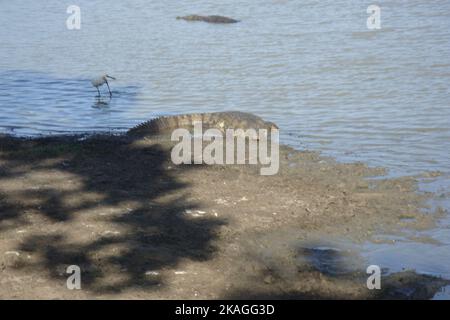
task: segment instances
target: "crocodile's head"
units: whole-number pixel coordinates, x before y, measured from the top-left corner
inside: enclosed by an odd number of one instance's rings
[[[273,130],[271,129],[278,129],[279,131],[279,127],[274,123],[269,121],[266,121],[266,123],[269,128],[269,129]]]

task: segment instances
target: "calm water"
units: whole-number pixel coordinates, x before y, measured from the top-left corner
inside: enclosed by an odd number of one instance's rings
[[[376,1],[381,8],[381,31],[369,31],[366,26],[368,1],[311,1],[269,0],[262,2],[246,0],[218,3],[212,0],[196,1],[181,0],[152,2],[140,0],[126,2],[96,1],[76,1],[81,8],[81,30],[71,31],[66,28],[67,8],[73,1],[22,1],[1,1],[0,20],[0,130],[19,135],[32,135],[95,131],[122,131],[148,118],[171,113],[234,110],[254,112],[281,125],[283,141],[296,147],[318,150],[344,161],[361,161],[390,168],[392,175],[417,174],[426,171],[440,170],[444,174],[431,188],[444,196],[443,205],[450,208],[447,200],[450,190],[450,1],[414,1],[408,0]],[[410,248],[413,263],[420,271],[441,274],[450,268],[450,248],[449,223],[444,223],[433,235],[444,243],[431,249]],[[174,20],[176,16],[193,13],[225,15],[240,19],[241,23],[230,25],[214,25]],[[88,80],[106,72],[118,78],[112,82],[113,98],[108,99],[106,88],[101,100]],[[406,253],[393,246],[384,250],[383,259],[389,256],[391,247],[397,253]],[[426,259],[419,260],[422,249],[429,253]]]

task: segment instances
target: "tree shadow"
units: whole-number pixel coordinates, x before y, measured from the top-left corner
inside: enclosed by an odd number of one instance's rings
[[[199,261],[210,259],[216,250],[211,241],[215,238],[216,229],[225,222],[217,218],[190,218],[185,215],[185,210],[194,208],[198,205],[191,199],[187,199],[189,185],[178,180],[174,171],[170,169],[170,150],[158,144],[138,145],[124,137],[96,136],[85,139],[81,137],[58,137],[28,140],[8,137],[0,137],[0,159],[2,166],[0,173],[0,230],[11,232],[19,227],[31,229],[17,249],[36,258],[23,262],[15,267],[24,270],[45,270],[54,280],[67,280],[66,267],[70,265],[79,265],[82,271],[83,288],[100,293],[115,293],[132,288],[158,289],[165,284],[162,271],[154,278],[145,272],[176,267],[181,260],[188,259]],[[175,170],[190,170],[189,167],[180,167]]]

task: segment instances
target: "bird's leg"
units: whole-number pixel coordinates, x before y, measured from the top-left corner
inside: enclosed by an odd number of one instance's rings
[[[110,95],[111,98],[112,96],[112,95],[107,79],[106,82]]]
[[[101,95],[98,87],[96,87],[96,88],[98,92],[98,97],[102,96]]]

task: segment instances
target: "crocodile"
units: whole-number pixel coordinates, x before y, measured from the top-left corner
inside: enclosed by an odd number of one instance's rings
[[[265,129],[269,131],[273,129],[278,129],[278,126],[272,122],[266,121],[256,115],[249,113],[237,111],[230,111],[228,112],[198,113],[176,115],[172,116],[165,116],[153,119],[138,125],[135,127],[128,130],[127,135],[131,137],[136,137],[155,136],[169,134],[174,130],[179,128],[183,128],[192,132],[194,128],[194,125],[197,121],[202,123],[203,130],[214,128],[223,132],[227,129],[244,129],[242,130],[253,129],[257,130],[261,129]]]
[[[195,15],[190,15],[186,16],[180,16],[176,17],[176,19],[180,19],[188,21],[204,21],[204,22],[221,24],[236,23],[240,21],[230,18],[222,16],[214,15],[207,16]]]

